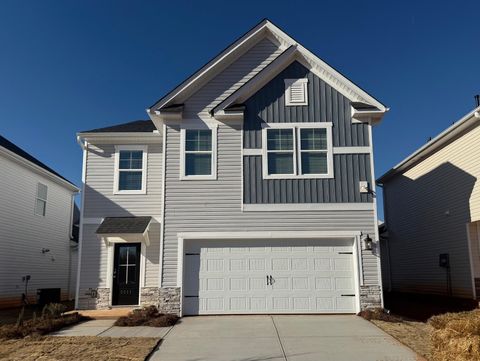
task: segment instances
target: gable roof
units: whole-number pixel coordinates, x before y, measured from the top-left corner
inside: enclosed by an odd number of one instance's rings
[[[343,94],[348,98],[355,102],[359,102],[373,106],[384,112],[388,110],[383,104],[355,84],[350,80],[305,48],[266,18],[253,28],[233,43],[218,55],[179,85],[147,109],[148,114],[155,113],[167,106],[175,105],[176,100],[184,100],[186,94],[210,77],[214,76],[217,68],[223,69],[224,63],[231,63],[246,51],[248,47],[266,37],[273,38],[276,42],[280,43],[284,53],[280,54],[277,58],[285,57],[285,52],[292,52],[292,45],[296,53],[300,54],[307,59],[311,66],[316,68],[320,77],[327,83]],[[273,67],[266,66],[271,69]],[[259,77],[258,73],[255,77]]]
[[[86,131],[83,131],[79,133],[119,133],[126,132],[130,133],[143,132],[152,132],[157,129],[151,120],[138,120],[106,127],[98,128]]]
[[[413,166],[444,146],[456,139],[456,137],[480,122],[480,106],[479,106],[467,114],[458,121],[442,132],[437,136],[421,147],[399,163],[377,179],[377,184],[383,184],[396,175],[403,172]]]
[[[68,183],[72,186],[76,188],[74,184],[45,164],[37,159],[4,137],[0,135],[0,146],[9,151],[13,153],[27,161],[39,167],[44,170]]]

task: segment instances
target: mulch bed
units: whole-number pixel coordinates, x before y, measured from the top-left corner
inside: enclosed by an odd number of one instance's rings
[[[126,316],[121,317],[115,322],[115,326],[140,326],[163,327],[169,327],[175,325],[179,318],[177,315],[169,314],[165,314],[159,313],[158,309],[154,306],[150,306],[140,309],[136,309],[131,312]]]

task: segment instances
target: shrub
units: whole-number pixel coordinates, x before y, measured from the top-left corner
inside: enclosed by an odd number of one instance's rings
[[[42,318],[56,318],[60,317],[66,310],[68,308],[64,305],[60,303],[52,303],[45,305],[42,311]]]
[[[433,350],[432,354],[433,360],[440,361],[454,360],[457,361],[480,360],[480,311],[474,311],[455,313],[448,313],[441,315],[431,317],[428,322],[432,327],[431,338]]]
[[[154,306],[147,306],[141,309],[136,309],[131,312],[126,316],[121,317],[115,322],[115,326],[142,326],[163,327],[167,327],[172,326],[178,321],[179,317],[175,315],[171,314],[165,314],[159,313],[158,309]]]
[[[403,322],[402,318],[393,315],[388,311],[387,311],[382,308],[375,308],[371,309],[368,309],[361,311],[358,315],[362,317],[367,320],[378,320],[388,322]]]

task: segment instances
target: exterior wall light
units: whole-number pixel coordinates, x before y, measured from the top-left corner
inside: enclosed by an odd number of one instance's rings
[[[373,241],[369,236],[369,234],[368,233],[364,239],[363,238],[364,250],[372,250],[373,248]]]

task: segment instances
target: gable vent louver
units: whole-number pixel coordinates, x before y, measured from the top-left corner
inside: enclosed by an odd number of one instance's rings
[[[286,105],[289,106],[308,105],[307,99],[308,99],[307,91],[307,87],[308,79],[285,79],[285,95]]]

